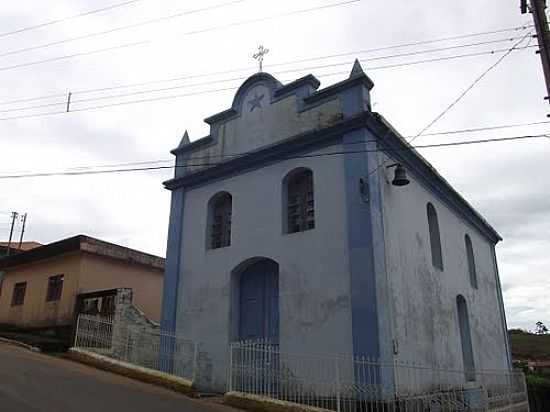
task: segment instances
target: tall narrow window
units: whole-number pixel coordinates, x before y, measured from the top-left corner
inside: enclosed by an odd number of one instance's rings
[[[27,282],[19,282],[14,285],[11,306],[19,306],[24,304]]]
[[[231,242],[231,230],[232,208],[232,198],[230,194],[226,192],[223,192],[216,195],[210,200],[209,205],[209,248],[214,249],[230,246]]]
[[[462,350],[465,375],[466,381],[475,381],[475,368],[471,335],[467,305],[464,297],[458,294],[457,299],[457,308],[459,327]]]
[[[474,254],[471,239],[467,233],[465,236],[465,246],[467,258],[468,267],[470,282],[472,287],[476,289],[478,288],[477,277]]]
[[[49,277],[48,284],[46,299],[47,302],[58,301],[61,299],[62,291],[63,289],[64,275],[57,275]]]
[[[313,172],[309,169],[299,169],[289,173],[284,181],[284,191],[286,195],[283,206],[286,212],[286,233],[292,233],[315,229],[314,189],[313,184]]]
[[[431,203],[427,203],[427,214],[429,230],[430,241],[432,260],[433,266],[443,271],[443,263],[441,243],[440,236],[440,232],[438,220],[437,213],[434,207]]]

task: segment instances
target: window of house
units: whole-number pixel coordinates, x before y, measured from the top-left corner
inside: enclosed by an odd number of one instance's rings
[[[210,202],[209,211],[209,229],[210,237],[209,246],[211,249],[215,249],[230,246],[231,242],[232,205],[232,198],[230,194],[226,192],[224,192],[213,197]]]
[[[311,170],[307,169],[298,169],[300,170],[290,172],[285,179],[284,183],[286,195],[284,208],[286,208],[286,233],[294,233],[309,230],[315,228],[314,190],[313,181],[313,174]]]
[[[56,301],[60,300],[61,298],[63,286],[64,279],[64,275],[57,275],[55,276],[51,276],[48,281],[48,287],[46,299],[47,302]]]
[[[23,305],[25,297],[27,282],[19,282],[14,285],[14,286],[11,305],[16,306]]]
[[[467,233],[465,236],[465,246],[467,258],[468,267],[470,282],[472,287],[476,289],[478,288],[476,268],[475,264],[475,260],[472,243],[470,238]]]
[[[434,207],[431,203],[427,203],[427,215],[428,221],[430,242],[432,259],[433,266],[443,271],[443,265],[442,250],[440,236],[440,232],[438,220],[437,213]]]

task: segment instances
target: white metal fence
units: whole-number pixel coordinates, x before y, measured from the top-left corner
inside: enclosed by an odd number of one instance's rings
[[[428,368],[413,364],[395,363],[385,364],[365,357],[301,355],[281,352],[276,344],[255,341],[234,343],[230,345],[228,380],[228,390],[258,395],[341,412],[400,411],[497,411],[528,410],[525,381],[522,373],[503,371],[465,371]]]
[[[78,319],[74,347],[107,356],[142,367],[165,372],[194,381],[198,368],[197,364],[199,353],[197,344],[174,334],[158,330],[153,331],[149,329],[116,325],[112,318],[105,318],[87,315],[80,315]]]

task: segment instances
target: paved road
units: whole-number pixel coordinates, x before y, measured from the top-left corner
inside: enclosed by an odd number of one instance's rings
[[[106,412],[110,411],[125,412],[234,412],[237,410],[225,406],[192,399],[165,389],[139,382],[70,361],[32,352],[25,349],[0,343],[0,412]]]

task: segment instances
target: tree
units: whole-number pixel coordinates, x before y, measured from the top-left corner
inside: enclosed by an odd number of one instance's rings
[[[539,321],[536,324],[536,333],[540,335],[548,333],[549,330],[548,329],[544,324],[543,322]]]

